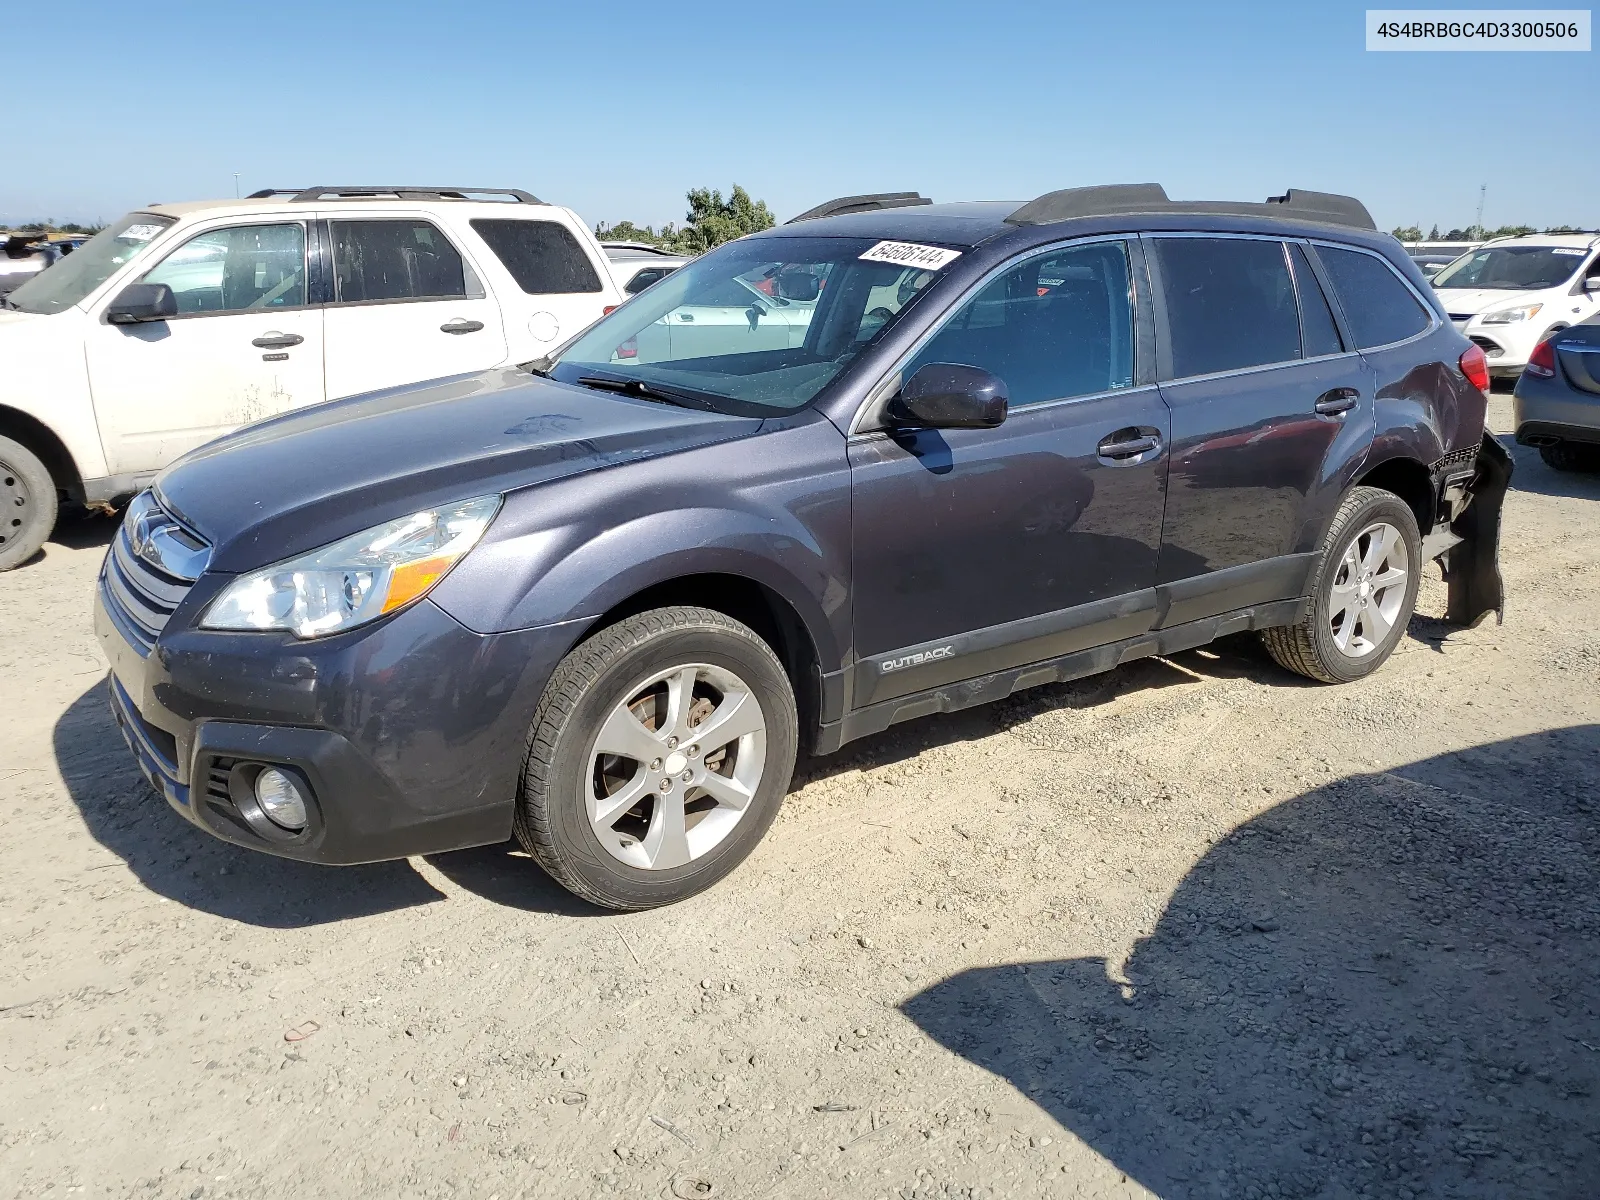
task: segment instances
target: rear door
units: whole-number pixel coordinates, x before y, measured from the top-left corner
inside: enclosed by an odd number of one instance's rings
[[[471,218],[470,229],[489,249],[486,271],[495,276],[495,290],[504,315],[509,361],[522,362],[544,355],[600,318],[608,307],[621,302],[603,262],[598,264],[573,231],[559,221],[521,217]]]
[[[996,275],[951,315],[898,372],[903,380],[925,363],[944,362],[983,367],[1007,383],[1012,408],[999,428],[909,431],[874,429],[852,436],[849,447],[853,486],[856,666],[851,691],[857,707],[1136,635],[1151,627],[1167,462],[1168,415],[1157,389],[1136,372],[1133,257],[1121,239],[1054,248],[1030,255]]]
[[[1164,595],[1163,627],[1300,595],[1332,502],[1342,486],[1336,468],[1363,456],[1374,434],[1373,374],[1353,347],[1345,346],[1303,246],[1253,235],[1146,235],[1157,300],[1160,391],[1172,411],[1172,463],[1158,572]]]
[[[206,228],[181,242],[140,278],[142,282],[167,284],[175,296],[178,313],[167,321],[125,325],[109,325],[100,312],[88,326],[85,350],[97,419],[111,472],[141,474],[158,470],[180,454],[243,424],[324,399],[323,313],[308,293],[306,221],[259,221]]]
[[[333,398],[490,368],[506,361],[506,338],[497,301],[489,295],[475,266],[435,222],[426,216],[387,215],[352,219],[336,215],[329,220],[335,293],[325,316],[327,394]]]

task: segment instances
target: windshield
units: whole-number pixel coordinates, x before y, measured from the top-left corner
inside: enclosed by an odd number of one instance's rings
[[[79,303],[173,223],[173,218],[145,213],[132,213],[92,237],[78,249],[11,292],[7,298],[14,309],[41,314],[54,314]]]
[[[589,330],[568,346],[548,373],[564,382],[632,386],[635,393],[734,415],[765,416],[802,407],[885,333],[937,275],[937,270],[862,259],[878,243],[870,238],[782,237],[733,242],[675,271]],[[933,258],[956,258],[947,250]]]
[[[1461,288],[1505,290],[1537,290],[1558,286],[1570,279],[1588,252],[1579,248],[1525,245],[1479,249],[1464,255],[1433,277],[1434,289]]]

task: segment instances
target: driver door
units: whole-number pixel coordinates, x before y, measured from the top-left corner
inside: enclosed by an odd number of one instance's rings
[[[236,427],[324,399],[322,309],[307,304],[306,229],[302,221],[216,226],[187,239],[141,277],[141,282],[166,284],[174,294],[179,314],[169,320],[131,325],[107,324],[102,308],[89,328],[85,347],[92,395],[106,455],[112,474],[153,474],[184,453]]]

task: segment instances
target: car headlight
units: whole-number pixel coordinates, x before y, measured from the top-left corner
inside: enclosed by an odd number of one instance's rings
[[[1481,319],[1483,324],[1508,324],[1533,319],[1543,308],[1542,302],[1527,305],[1504,309],[1484,314]]]
[[[241,576],[225,588],[205,613],[200,625],[215,630],[284,630],[309,639],[353,628],[400,608],[426,595],[479,539],[500,506],[501,496],[492,495],[420,512],[375,527],[305,555]]]

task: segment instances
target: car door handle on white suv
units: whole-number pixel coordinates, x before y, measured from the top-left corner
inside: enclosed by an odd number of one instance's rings
[[[444,323],[439,327],[441,331],[450,334],[463,334],[481,331],[485,327],[482,321],[459,319]]]
[[[302,343],[305,339],[299,334],[284,334],[273,331],[252,340],[252,345],[259,348],[268,349],[291,347]]]

